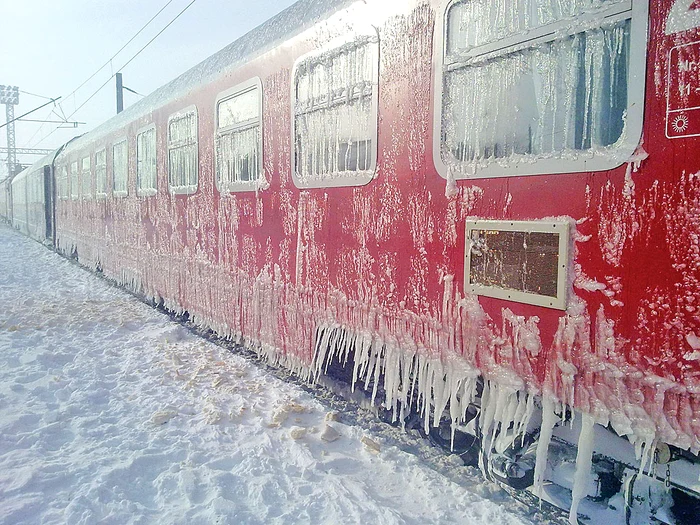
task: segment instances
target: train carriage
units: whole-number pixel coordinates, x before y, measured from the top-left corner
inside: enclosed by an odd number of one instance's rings
[[[53,243],[53,178],[52,169],[53,155],[49,155],[38,161],[18,174],[7,183],[11,186],[12,206],[12,214],[9,218],[13,226],[26,235],[41,242]]]
[[[10,223],[11,219],[11,212],[12,208],[11,201],[11,188],[10,181],[9,177],[0,181],[0,218]]]
[[[700,115],[700,4],[691,0],[507,0],[301,1],[100,127],[68,144],[54,160],[57,249],[210,328],[308,379],[348,378],[394,421],[405,424],[415,412],[423,417],[423,432],[453,448],[490,478],[518,490],[528,490],[570,511],[571,519],[617,511],[629,522],[642,519],[692,524],[697,509],[700,438]]]

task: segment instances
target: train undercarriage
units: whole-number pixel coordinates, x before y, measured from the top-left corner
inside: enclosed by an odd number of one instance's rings
[[[532,412],[523,428],[523,418],[512,417],[509,424],[495,423],[488,400],[490,385],[478,377],[475,399],[469,403],[459,424],[455,424],[448,404],[436,418],[434,404],[426,413],[415,391],[407,406],[386,406],[383,374],[361,374],[351,351],[340,358],[336,355],[326,361],[322,382],[375,412],[383,421],[416,433],[447,453],[457,455],[465,465],[480,470],[486,479],[501,486],[514,497],[530,505],[545,505],[558,510],[557,514],[573,523],[590,524],[603,523],[687,525],[700,523],[700,482],[697,476],[700,460],[698,455],[661,443],[652,450],[642,452],[643,458],[629,440],[616,434],[612,428],[593,423],[588,417],[566,407],[557,407],[543,398],[534,398],[529,402]],[[560,412],[548,417],[547,413],[552,410]],[[589,452],[579,453],[581,448],[590,448]]]

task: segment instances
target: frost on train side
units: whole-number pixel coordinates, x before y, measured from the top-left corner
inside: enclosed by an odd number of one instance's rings
[[[380,176],[374,184],[349,190],[340,210],[344,215],[335,229],[329,227],[337,218],[332,190],[298,191],[290,178],[297,145],[288,135],[291,74],[288,69],[264,80],[265,102],[272,116],[261,123],[266,143],[265,169],[270,175],[270,192],[216,195],[212,169],[227,183],[246,181],[259,161],[255,132],[221,137],[221,156],[202,146],[198,165],[187,160],[194,149],[192,126],[185,118],[174,124],[170,152],[183,182],[202,170],[196,194],[172,196],[165,191],[156,199],[108,199],[109,217],[87,202],[66,202],[77,218],[60,232],[58,244],[67,254],[78,248],[81,261],[177,312],[187,312],[193,322],[248,347],[270,363],[286,367],[304,378],[319,379],[334,361],[349,365],[355,387],[367,387],[373,400],[402,420],[410,409],[422,414],[425,431],[449,418],[454,428],[464,422],[470,403],[480,402],[482,431],[489,446],[504,450],[530,426],[540,398],[543,408],[542,434],[538,440],[535,485],[543,483],[551,431],[573,405],[586,413],[586,430],[591,420],[627,435],[646,459],[659,440],[697,451],[700,445],[693,367],[700,328],[694,320],[698,287],[697,266],[683,266],[689,252],[697,263],[698,176],[684,175],[678,185],[656,184],[645,190],[635,188],[631,171],[622,187],[612,178],[595,196],[588,192],[591,236],[573,234],[577,243],[597,234],[605,264],[614,265],[661,230],[648,226],[654,220],[667,224],[669,250],[683,294],[671,288],[650,289],[637,308],[640,331],[631,342],[621,335],[609,307],[595,302],[602,292],[611,307],[624,290],[617,271],[588,276],[592,265],[579,261],[572,298],[559,316],[554,342],[543,344],[538,316],[517,314],[523,310],[500,308],[491,319],[475,296],[465,295],[457,285],[463,225],[469,216],[509,215],[514,197],[508,191],[495,197],[492,182],[470,187],[451,179],[446,199],[431,187],[432,167],[426,168],[425,142],[430,120],[425,107],[430,96],[432,8],[423,4],[408,27],[383,33],[382,66],[389,76],[407,71],[395,65],[411,63],[417,75],[399,79],[381,92],[388,107],[399,101],[395,116],[387,112]],[[535,103],[519,113],[517,125],[504,128],[505,115],[486,111],[482,126],[445,128],[462,165],[496,157],[498,152],[534,157],[552,156],[556,144],[575,156],[617,139],[603,136],[604,120],[592,107],[587,120],[571,120],[570,111],[578,111],[569,93],[586,93],[597,103],[614,105],[599,89],[601,78],[613,79],[617,65],[600,64],[598,52],[606,46],[627,46],[624,21],[485,63],[505,82],[492,82],[475,107],[488,110],[522,83],[535,85],[536,57],[555,69],[548,91],[525,90]],[[365,141],[369,139],[368,102],[381,86],[369,85],[365,69],[369,62],[361,41],[323,54],[298,69],[299,104],[291,118],[310,131],[298,145],[306,175],[325,181],[353,166],[366,167]],[[481,78],[474,64],[445,71],[454,97]],[[663,361],[678,341],[693,348],[681,364]],[[562,65],[585,40],[588,50],[569,76]],[[350,240],[340,255],[328,238],[338,231]],[[661,356],[627,355],[631,344],[636,349],[661,347]],[[446,110],[462,114],[469,110],[462,101],[447,100]],[[487,10],[489,2],[455,2],[455,13],[471,5]],[[420,22],[421,34],[407,44],[397,35],[412,34]],[[217,129],[214,121],[202,112],[201,129]],[[670,374],[649,374],[648,358]],[[506,133],[501,146],[488,146],[496,131]],[[587,453],[583,446],[579,470],[586,472]],[[496,30],[485,17],[482,29],[487,35]],[[561,2],[567,6],[596,6],[592,2]],[[324,90],[318,78],[331,76],[333,80]],[[158,182],[167,188],[165,165]],[[652,217],[658,208],[669,211],[665,217]],[[474,145],[472,158],[460,141]],[[554,136],[557,125],[566,133]]]
[[[678,0],[674,1],[665,24],[664,30],[666,35],[672,35],[695,28],[700,26],[700,10],[697,9],[694,0]]]

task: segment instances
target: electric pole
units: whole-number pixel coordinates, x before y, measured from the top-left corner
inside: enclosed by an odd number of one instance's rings
[[[116,83],[116,93],[117,109],[117,113],[123,112],[124,106],[124,91],[128,91],[142,97],[144,96],[129,87],[123,85],[123,80],[122,73],[115,73]]]
[[[123,88],[122,73],[116,73],[116,86],[117,108],[117,113],[123,112]]]
[[[16,158],[15,130],[14,121],[15,121],[14,112],[14,106],[19,104],[19,90],[17,86],[12,86],[0,85],[0,104],[5,104],[6,108],[7,146],[7,162],[8,176],[12,178],[15,174]]]

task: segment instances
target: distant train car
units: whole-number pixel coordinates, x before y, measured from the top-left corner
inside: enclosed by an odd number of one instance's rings
[[[12,208],[11,201],[11,188],[10,181],[9,177],[0,182],[0,220],[4,220],[11,223],[11,212]]]
[[[30,237],[41,242],[48,241],[53,244],[54,225],[53,210],[53,177],[52,170],[53,154],[43,158],[18,174],[11,180],[12,212],[11,221],[14,227]]]
[[[595,523],[610,515],[626,522],[697,523],[700,463],[700,99],[700,4],[691,0],[409,0],[301,1],[95,130],[67,145],[54,161],[57,249],[212,329],[308,379],[348,378],[397,423],[406,424],[416,412],[423,417],[423,432],[480,467],[486,476],[514,490],[526,490]]]

